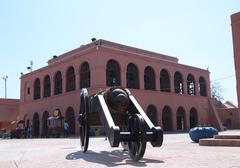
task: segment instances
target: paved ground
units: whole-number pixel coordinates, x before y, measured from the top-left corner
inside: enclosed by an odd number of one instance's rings
[[[74,167],[79,168],[83,167],[88,168],[115,167],[121,168],[122,167],[129,167],[180,168],[196,168],[194,167],[203,168],[207,167],[210,168],[240,168],[240,147],[212,147],[200,146],[197,144],[190,141],[188,134],[184,133],[185,134],[168,134],[164,135],[164,145],[160,148],[153,148],[149,143],[148,145],[144,157],[145,158],[138,162],[131,161],[127,152],[123,152],[121,148],[111,148],[108,141],[105,141],[104,138],[91,138],[90,141],[89,152],[85,154],[82,153],[79,147],[79,139],[75,138],[63,139],[26,139],[0,140],[0,168],[41,168],[45,167],[50,168],[65,168]],[[240,135],[240,130],[238,131],[229,131],[223,132],[220,134],[236,134]]]

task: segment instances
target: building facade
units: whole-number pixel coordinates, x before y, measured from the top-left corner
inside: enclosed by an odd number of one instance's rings
[[[233,41],[234,58],[235,66],[235,70],[237,86],[236,85],[238,101],[238,106],[240,105],[240,12],[239,12],[232,15],[231,16],[232,33]],[[238,107],[238,121],[240,120],[240,111]],[[240,125],[240,122],[237,124]]]
[[[38,136],[47,133],[46,119],[57,110],[67,120],[70,125],[70,132],[74,134],[79,132],[78,124],[76,118],[78,117],[80,106],[80,92],[81,88],[88,88],[89,93],[91,94],[111,86],[120,86],[128,88],[151,119],[154,124],[162,126],[164,130],[168,131],[177,130],[186,130],[197,125],[210,124],[222,129],[221,122],[210,96],[210,90],[209,71],[202,69],[181,64],[179,64],[177,58],[123,45],[103,40],[97,40],[59,56],[55,56],[48,61],[48,65],[42,68],[22,76],[21,79],[21,93],[19,111],[20,116],[28,125],[32,123],[35,136]]]

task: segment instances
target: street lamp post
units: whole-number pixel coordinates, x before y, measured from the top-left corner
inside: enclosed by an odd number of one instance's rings
[[[4,76],[6,77],[3,77],[3,79],[5,82],[5,100],[7,97],[7,82],[8,76]]]

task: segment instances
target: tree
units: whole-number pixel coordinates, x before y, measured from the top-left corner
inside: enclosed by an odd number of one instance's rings
[[[221,101],[220,102],[224,100],[223,95],[222,97],[223,88],[218,82],[214,82],[212,83],[211,84],[211,95],[213,99],[214,97],[217,101]]]

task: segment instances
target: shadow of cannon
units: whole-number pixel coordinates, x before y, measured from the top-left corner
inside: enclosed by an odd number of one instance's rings
[[[82,159],[88,162],[102,164],[100,165],[104,165],[108,167],[114,167],[124,165],[133,165],[137,167],[145,167],[150,163],[155,163],[159,164],[160,163],[164,163],[163,161],[159,160],[150,159],[144,158],[137,162],[132,160],[131,159],[129,156],[128,151],[122,150],[104,151],[100,151],[100,153],[95,152],[89,149],[87,153],[84,153],[81,151],[74,152],[67,155],[66,158],[68,160],[75,160]]]

